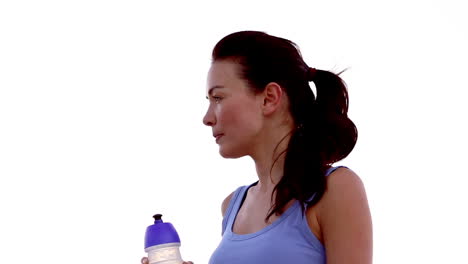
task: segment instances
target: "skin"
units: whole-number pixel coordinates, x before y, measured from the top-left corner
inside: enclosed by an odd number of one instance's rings
[[[282,150],[286,148],[289,137],[284,140],[275,151],[275,147],[282,138],[288,135],[294,127],[294,122],[289,112],[287,95],[277,83],[268,83],[264,91],[258,94],[253,94],[245,81],[240,78],[238,65],[230,60],[213,62],[208,74],[207,97],[209,101],[209,106],[206,114],[203,119],[204,124],[211,127],[214,135],[223,134],[216,142],[219,146],[219,153],[226,158],[237,158],[250,155],[254,162],[259,180],[258,184],[249,189],[245,200],[234,222],[233,231],[239,234],[246,234],[256,232],[275,221],[279,216],[272,216],[267,223],[264,220],[271,206],[271,196],[274,186],[282,176],[284,163],[284,155],[279,158],[270,174],[270,169],[274,160]],[[364,264],[372,263],[372,228],[371,217],[364,186],[358,175],[346,168],[340,168],[327,177],[327,189],[322,198],[316,205],[307,209],[306,214],[310,229],[326,248],[327,264],[349,263]],[[223,215],[232,197],[232,193],[224,199],[221,207]],[[284,209],[288,208],[294,201],[290,201]]]
[[[254,94],[244,81],[238,77],[238,65],[229,61],[219,61],[213,63],[208,74],[207,96],[209,101],[209,106],[206,114],[203,119],[204,124],[211,127],[214,135],[222,132],[223,136],[218,141],[220,155],[226,158],[237,158],[245,156],[249,156],[254,160],[257,172],[260,179],[259,183],[254,189],[265,191],[273,189],[274,185],[281,177],[283,169],[281,160],[276,163],[270,177],[270,169],[273,163],[273,156],[277,156],[287,145],[288,139],[284,140],[274,153],[274,150],[279,141],[293,129],[294,124],[288,112],[288,100],[286,95],[279,85],[275,83],[269,83],[266,87],[265,91],[259,94]]]

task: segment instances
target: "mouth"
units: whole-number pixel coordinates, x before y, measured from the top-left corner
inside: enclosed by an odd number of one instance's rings
[[[224,137],[224,134],[218,134],[214,135],[216,143],[218,143],[218,142],[223,135]]]

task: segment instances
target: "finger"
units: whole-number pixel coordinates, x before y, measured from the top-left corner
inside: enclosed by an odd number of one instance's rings
[[[191,261],[187,261],[189,262],[183,262],[183,264],[193,264],[193,262]]]
[[[148,258],[146,257],[144,257],[141,259],[141,263],[144,264],[149,264]]]

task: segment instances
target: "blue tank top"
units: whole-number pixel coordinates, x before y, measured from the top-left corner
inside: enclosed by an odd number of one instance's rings
[[[293,263],[296,264],[322,264],[326,263],[325,248],[317,238],[311,231],[306,218],[301,209],[301,203],[298,201],[294,202],[284,213],[271,224],[256,232],[248,234],[236,234],[232,232],[233,224],[247,191],[254,184],[240,187],[234,192],[223,219],[222,240],[210,258],[209,264],[256,264],[260,263],[277,264]],[[339,167],[331,167],[326,173],[327,176]]]

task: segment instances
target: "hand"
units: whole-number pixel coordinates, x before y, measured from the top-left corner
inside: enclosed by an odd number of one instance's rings
[[[147,257],[143,257],[141,260],[141,263],[144,264],[149,264],[148,258]],[[183,262],[183,264],[193,264],[193,262],[191,261],[187,261],[189,262]]]

